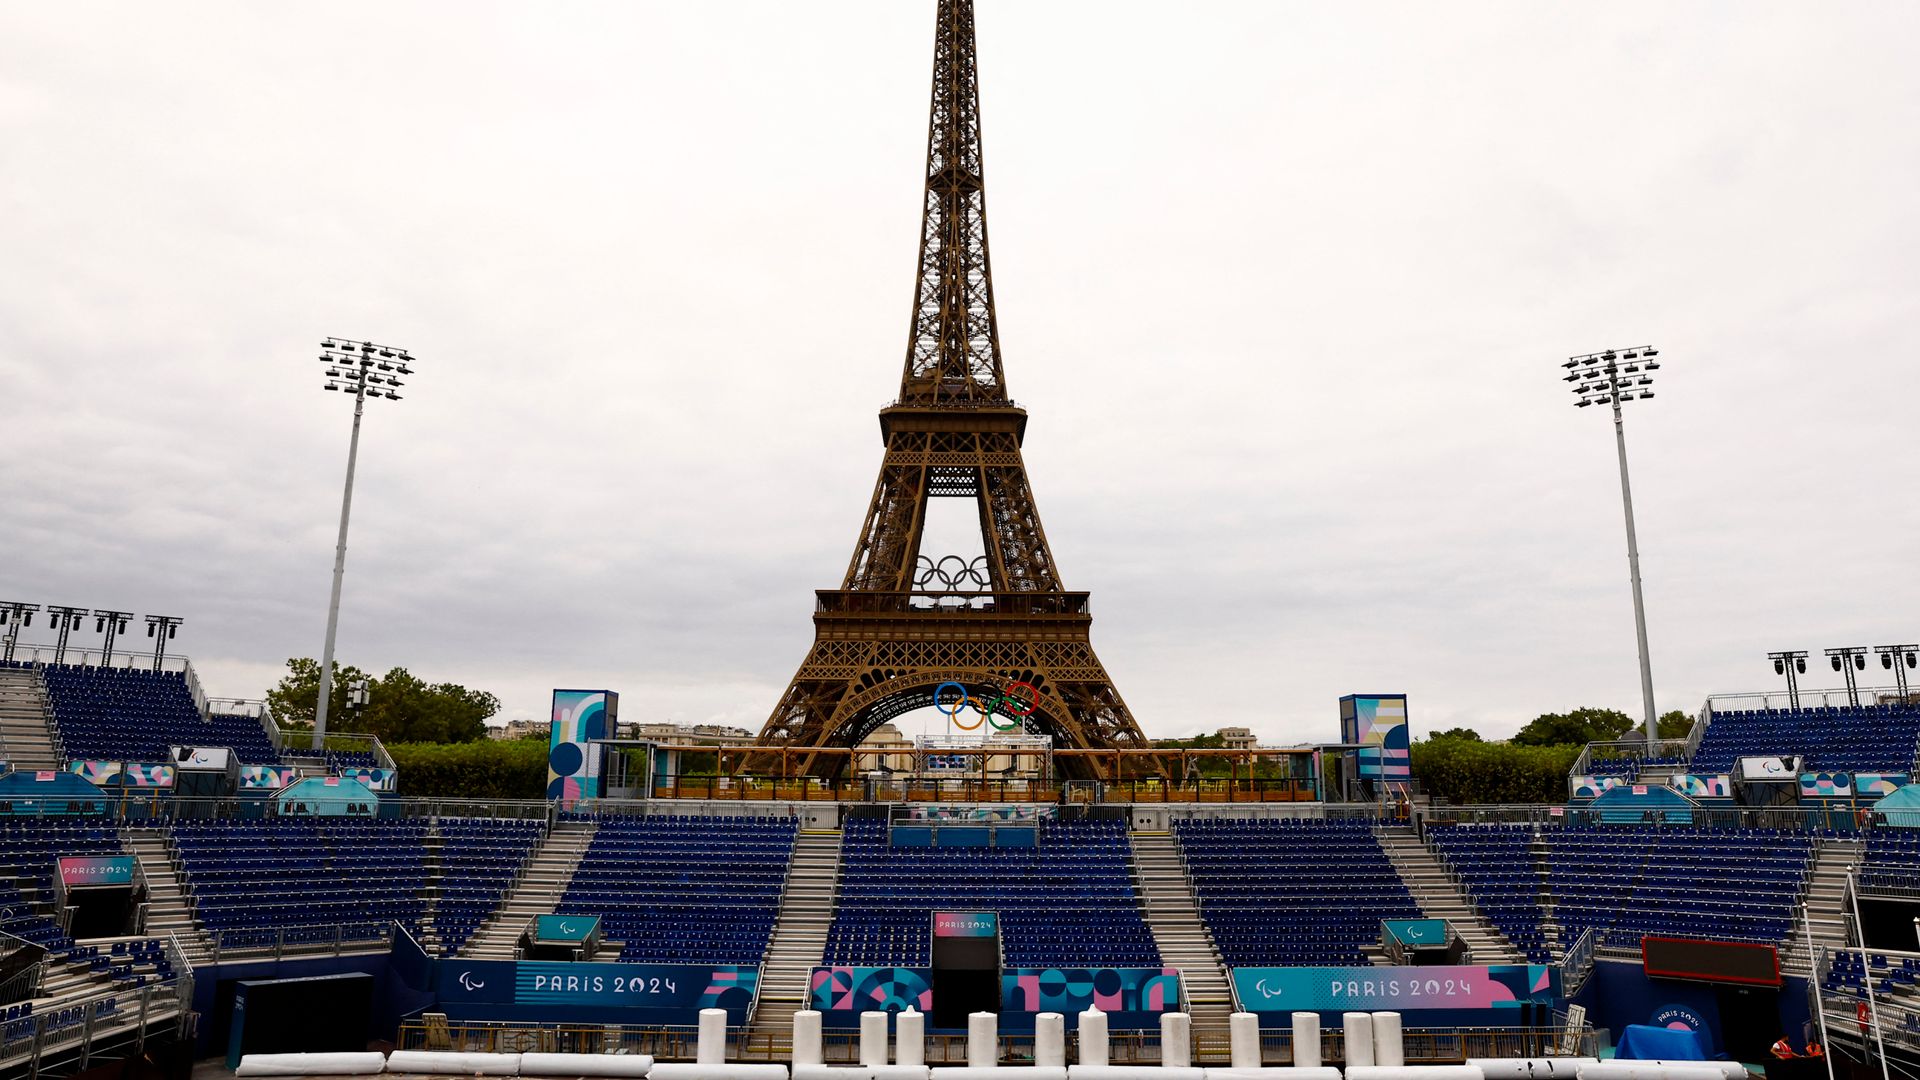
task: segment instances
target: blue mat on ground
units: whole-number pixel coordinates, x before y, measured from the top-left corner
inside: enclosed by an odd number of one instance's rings
[[[1701,1033],[1683,1029],[1673,1029],[1648,1025],[1627,1025],[1618,1041],[1615,1058],[1625,1060],[1709,1060]]]

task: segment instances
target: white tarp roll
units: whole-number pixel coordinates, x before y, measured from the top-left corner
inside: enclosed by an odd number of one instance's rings
[[[1568,1080],[1575,1077],[1579,1067],[1598,1063],[1598,1059],[1587,1057],[1503,1058],[1469,1059],[1465,1063],[1481,1068],[1486,1080]]]
[[[1054,1012],[1042,1012],[1035,1017],[1034,1064],[1039,1067],[1066,1067],[1064,1016]]]
[[[1231,1067],[1235,1069],[1257,1069],[1262,1067],[1259,1022],[1257,1015],[1245,1012],[1231,1014],[1229,1023]]]
[[[1382,1066],[1350,1067],[1345,1070],[1347,1080],[1484,1080],[1484,1075],[1477,1067],[1466,1065],[1441,1065],[1409,1066],[1403,1065],[1395,1067]]]
[[[720,1065],[726,1062],[727,1034],[727,1015],[724,1009],[710,1008],[701,1010],[699,1015],[696,1060],[700,1065]]]
[[[1714,1062],[1680,1062],[1624,1061],[1616,1060],[1599,1062],[1580,1068],[1576,1075],[1582,1080],[1725,1080],[1726,1072]]]
[[[823,1016],[818,1010],[799,1010],[792,1015],[792,1063],[795,1067],[823,1064]]]
[[[860,1026],[859,1059],[863,1066],[887,1065],[888,1061],[888,1013],[881,1011],[871,1011],[860,1014]]]
[[[1384,1011],[1372,1013],[1375,1065],[1383,1067],[1396,1067],[1405,1065],[1401,1013]]]
[[[521,1054],[519,1075],[551,1077],[644,1077],[653,1065],[652,1057],[645,1055],[627,1055],[572,1053],[545,1053],[532,1052]]]
[[[925,1015],[910,1006],[898,1015],[896,1023],[896,1055],[899,1066],[923,1066],[925,1062]]]
[[[997,1068],[999,1052],[997,1030],[997,1014],[990,1012],[970,1013],[968,1027],[967,1060],[969,1068]]]
[[[1665,1068],[1705,1068],[1718,1070],[1729,1080],[1746,1080],[1747,1074],[1744,1066],[1736,1062],[1726,1061],[1665,1060],[1659,1059],[1622,1059],[1616,1058],[1609,1061],[1595,1063],[1603,1067],[1603,1072],[1619,1068],[1633,1068],[1649,1066]]]
[[[1321,1035],[1320,1018],[1317,1012],[1293,1012],[1291,1016],[1293,1038],[1292,1065],[1297,1068],[1322,1068]]]
[[[1372,1067],[1375,1063],[1373,1054],[1372,1019],[1370,1014],[1362,1012],[1348,1012],[1343,1014],[1343,1038],[1345,1054],[1345,1065],[1349,1070],[1355,1067]]]
[[[789,1075],[787,1066],[782,1064],[731,1064],[707,1065],[683,1062],[657,1062],[647,1075],[647,1080],[785,1080]],[[826,1067],[814,1066],[808,1068],[818,1070]]]
[[[324,1053],[247,1054],[243,1056],[235,1074],[240,1076],[372,1075],[381,1072],[386,1064],[385,1056],[377,1052],[332,1052]]]
[[[392,1072],[419,1073],[442,1075],[457,1074],[473,1076],[513,1076],[518,1074],[521,1054],[502,1054],[396,1050],[387,1058],[387,1069]]]
[[[1106,1014],[1097,1008],[1089,1008],[1081,1013],[1078,1031],[1078,1050],[1079,1064],[1087,1066],[1107,1066],[1110,1059],[1108,1032],[1108,1020]]]
[[[1067,1080],[1206,1080],[1206,1070],[1198,1067],[1173,1067],[1138,1064],[1098,1066],[1076,1064],[1067,1070]],[[933,1080],[950,1080],[946,1070],[938,1070]],[[1027,1073],[1039,1070],[1021,1070],[1019,1075],[1024,1079]]]
[[[1204,1080],[1342,1080],[1339,1069],[1330,1067],[1278,1067],[1256,1068],[1206,1067]]]
[[[1172,1068],[1190,1068],[1192,1060],[1191,1039],[1191,1020],[1187,1013],[1170,1012],[1161,1014],[1161,1066]]]

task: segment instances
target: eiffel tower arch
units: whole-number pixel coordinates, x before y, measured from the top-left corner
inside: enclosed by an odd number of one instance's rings
[[[1110,750],[1151,748],[1091,647],[1088,594],[1064,590],[1047,542],[1021,454],[1028,416],[1007,394],[994,308],[987,233],[972,0],[939,0],[922,230],[914,305],[899,397],[879,414],[885,454],[861,532],[840,589],[816,593],[815,642],[760,734],[759,745],[796,750],[855,747],[883,722],[933,704],[940,685],[953,682],[982,697],[1006,694],[1020,683],[1019,700],[1036,699],[1020,725],[1061,748]],[[922,553],[930,499],[972,499],[985,553],[972,560]],[[847,763],[843,754],[808,761],[808,772],[832,772]]]

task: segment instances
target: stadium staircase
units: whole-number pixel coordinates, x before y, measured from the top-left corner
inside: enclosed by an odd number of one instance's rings
[[[1407,826],[1375,827],[1376,838],[1424,915],[1429,918],[1444,919],[1466,944],[1473,964],[1502,964],[1525,963],[1526,959],[1496,926],[1487,920],[1462,892],[1444,862]]]
[[[1221,957],[1199,911],[1198,903],[1174,836],[1166,832],[1136,832],[1130,837],[1135,876],[1144,907],[1146,920],[1164,964],[1181,970],[1189,1015],[1196,1026],[1224,1029],[1233,1010],[1232,992]]]
[[[0,667],[0,755],[12,767],[21,771],[58,770],[61,766],[61,754],[52,732],[45,687],[39,675],[31,669],[19,667]]]
[[[148,887],[146,933],[158,937],[175,936],[188,960],[198,967],[213,960],[211,942],[195,918],[164,828],[126,827],[122,832],[123,846],[136,857]]]
[[[757,1001],[749,1030],[771,1036],[784,1036],[791,1031],[792,1016],[806,1001],[812,969],[821,964],[837,898],[843,834],[838,830],[802,830],[797,837],[775,926],[762,967]]]
[[[1847,946],[1846,884],[1848,875],[1860,865],[1865,855],[1865,845],[1857,839],[1824,839],[1817,844],[1804,898],[1808,926],[1802,927],[1782,952],[1782,968],[1785,973],[1804,976],[1811,968],[1811,958],[1808,954],[1807,933],[1810,927],[1815,949]]]
[[[561,821],[554,826],[520,878],[515,882],[498,912],[470,937],[457,955],[472,959],[515,960],[519,937],[534,916],[553,913],[568,887],[598,828],[594,821]],[[618,955],[620,942],[602,942],[600,949]]]

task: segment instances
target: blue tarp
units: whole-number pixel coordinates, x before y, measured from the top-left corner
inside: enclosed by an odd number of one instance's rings
[[[1691,799],[1665,785],[1623,785],[1608,790],[1593,800],[1590,807],[1604,824],[1637,824],[1649,821],[1648,814],[1657,815],[1660,821],[1677,824],[1691,824],[1696,805]]]
[[[1886,825],[1903,828],[1920,828],[1920,784],[1908,784],[1883,797],[1873,805],[1874,811],[1883,815]]]
[[[276,812],[281,816],[341,816],[372,817],[377,815],[379,801],[377,796],[357,780],[339,777],[312,777],[295,782],[275,795]]]
[[[106,810],[106,795],[100,788],[76,774],[63,771],[12,771],[0,777],[0,814],[23,815],[89,815],[104,814]]]
[[[1709,1060],[1701,1034],[1688,1029],[1657,1027],[1649,1025],[1627,1025],[1618,1041],[1615,1059],[1684,1061]]]

